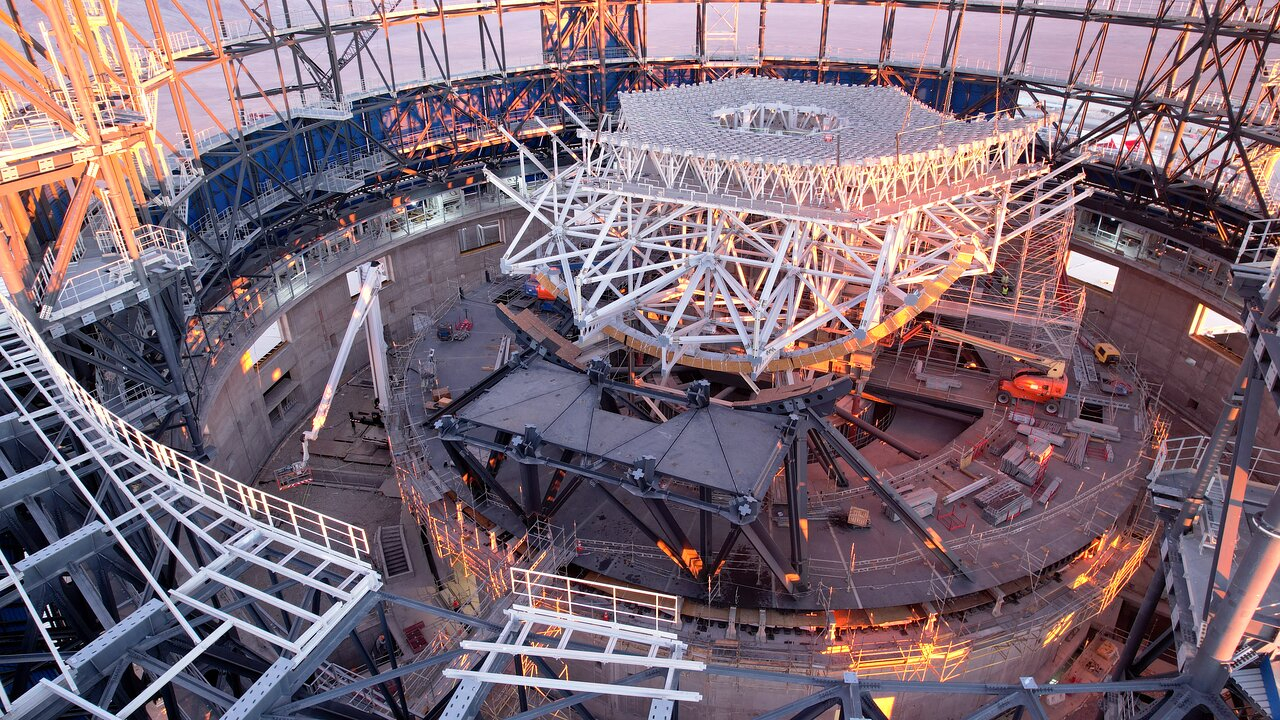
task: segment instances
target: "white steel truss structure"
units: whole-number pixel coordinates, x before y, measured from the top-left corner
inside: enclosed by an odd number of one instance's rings
[[[0,690],[0,709],[14,717],[57,717],[67,712],[102,718],[133,718],[163,697],[167,708],[184,707],[194,716],[252,716],[251,705],[301,673],[304,678],[377,602],[381,579],[368,562],[365,531],[239,483],[155,441],[105,409],[58,365],[48,348],[6,297],[0,297],[0,422],[7,428],[0,446],[0,551],[0,610],[28,639],[26,651],[5,667]],[[220,682],[208,662],[228,662],[228,648],[242,648],[243,663],[252,658],[268,667],[249,686]]]
[[[578,132],[585,144],[570,167],[549,169],[531,153],[524,154],[553,180],[527,196],[508,190],[530,213],[504,257],[503,271],[536,275],[566,298],[584,336],[600,332],[662,359],[665,370],[678,364],[739,373],[794,369],[852,356],[864,366],[874,345],[932,305],[959,277],[992,272],[1013,205],[1048,220],[1075,205],[1074,178],[1051,173],[1034,155],[1032,143],[1040,121],[999,118],[963,122],[927,108],[898,90],[874,87],[849,87],[743,77],[623,96],[617,123]]]
[[[680,626],[680,597],[513,567],[510,572],[515,604],[505,612],[509,620],[494,641],[462,641],[462,648],[487,654],[477,670],[445,669],[443,675],[462,681],[442,716],[446,718],[468,718],[494,685],[515,685],[534,688],[650,699],[649,719],[671,718],[677,701],[700,702],[701,694],[677,689],[680,671],[704,672],[704,662],[683,659],[687,647],[672,631]],[[588,682],[565,677],[547,677],[523,672],[523,661],[528,658],[565,663],[572,661],[611,666],[648,669],[659,682],[658,688],[637,684]],[[519,658],[516,673],[502,672],[512,658]]]

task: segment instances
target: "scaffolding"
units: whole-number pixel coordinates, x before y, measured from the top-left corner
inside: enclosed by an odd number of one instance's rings
[[[474,581],[468,588],[474,594],[470,597],[454,597],[460,608],[466,605],[473,614],[484,615],[513,591],[508,576],[513,568],[534,572],[553,572],[567,565],[581,550],[581,544],[573,530],[552,525],[539,519],[520,537],[513,537],[484,518],[478,510],[453,499],[447,498],[426,507],[421,520],[440,556],[456,573]]]
[[[933,309],[936,319],[948,327],[1037,354],[1067,359],[1072,358],[1084,313],[1084,289],[1064,281],[1067,255],[1074,223],[1074,212],[1042,205],[1035,196],[1020,195],[1011,205],[1006,220],[1008,231],[991,273],[964,278],[951,287]],[[1071,193],[1069,182],[1047,190],[1046,194]],[[1086,191],[1077,196],[1077,201],[1088,195]]]
[[[151,439],[103,406],[59,365],[32,325],[0,294],[0,406],[15,428],[0,444],[8,468],[0,511],[6,527],[15,527],[14,513],[27,513],[39,521],[21,534],[18,560],[0,556],[0,586],[5,587],[5,618],[24,628],[32,670],[44,679],[25,681],[6,675],[0,689],[0,709],[17,717],[51,711],[122,717],[142,711],[157,695],[180,696],[211,712],[230,703],[206,670],[215,646],[234,652],[248,642],[259,657],[290,667],[322,661],[329,648],[371,605],[382,581],[368,563],[368,540],[361,529],[243,485]],[[255,685],[260,695],[293,691],[292,678],[282,674]],[[265,578],[273,578],[271,592],[263,592]],[[139,682],[121,684],[125,672]],[[62,588],[74,586],[76,601]]]

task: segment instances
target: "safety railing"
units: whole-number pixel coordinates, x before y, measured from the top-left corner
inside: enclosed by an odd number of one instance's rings
[[[69,398],[83,416],[96,422],[115,450],[131,455],[149,467],[149,471],[159,479],[218,504],[234,512],[331,551],[359,560],[365,560],[370,552],[365,530],[240,483],[166,445],[157,442],[106,408],[62,368],[32,326],[16,309],[7,297],[0,296],[0,305],[4,316],[35,354],[63,395]]]
[[[596,47],[574,49],[570,52],[557,53],[552,51],[544,51],[543,58],[548,65],[559,62],[565,64],[583,62],[592,62],[602,60],[610,60],[633,59],[637,55],[627,47],[605,47],[603,53]]]
[[[1280,244],[1280,218],[1270,218],[1251,222],[1238,250],[1235,263],[1261,264],[1270,265],[1275,261]]]
[[[578,618],[627,625],[636,625],[659,630],[680,625],[681,597],[600,582],[577,579],[512,566],[510,573],[512,589],[516,605]]]
[[[49,281],[52,276],[56,260],[57,253],[55,247],[51,247],[46,250],[40,267],[35,276],[33,286],[34,293],[37,298],[43,298]],[[76,242],[73,249],[70,262],[74,263],[82,258],[84,252],[82,243]]]
[[[170,397],[153,386],[128,380],[115,374],[98,371],[95,374],[95,385],[93,393],[99,402],[115,414],[125,416],[135,412],[140,408],[149,406],[154,407],[169,401]]]
[[[40,311],[41,318],[48,319],[62,317],[113,296],[137,284],[132,260],[126,256],[106,256],[99,259],[93,267],[67,275],[55,305],[44,305]],[[152,225],[142,225],[133,233],[140,252],[139,259],[146,270],[180,269],[190,264],[191,256],[184,234],[171,228]],[[51,275],[51,268],[47,271],[43,266],[35,284],[42,296]],[[113,244],[118,247],[124,244],[117,239]],[[46,265],[51,259],[46,255]]]
[[[276,278],[274,266],[261,268],[258,275],[269,273],[270,277],[256,277],[237,284],[214,306],[219,312],[190,322],[186,341],[190,350],[210,358],[212,365],[220,365],[219,354],[232,337],[245,337],[285,305],[308,291],[313,284],[336,267],[356,262],[360,258],[373,258],[389,247],[428,231],[475,213],[515,206],[502,193],[493,192],[452,204],[442,204],[438,212],[413,216],[402,207],[369,220],[376,229],[357,234],[350,228],[345,228],[311,243],[305,248],[289,256],[288,260],[297,270],[287,281]],[[231,223],[225,213],[218,219],[199,223],[195,226],[211,233],[228,229]]]
[[[902,679],[923,674],[945,680],[959,672],[970,672],[1007,662],[1008,654],[1023,649],[1037,649],[1065,637],[1108,607],[1118,592],[1127,584],[1142,563],[1156,535],[1142,522],[1130,523],[1127,517],[1104,530],[1090,551],[1056,569],[1063,578],[1087,578],[1067,593],[1062,582],[1053,579],[1053,571],[1040,573],[1047,585],[1041,590],[1034,585],[1024,592],[1038,593],[1034,611],[999,614],[982,613],[957,622],[943,615],[932,630],[909,631],[908,640],[898,627],[849,631],[824,626],[817,618],[810,634],[798,632],[790,644],[722,644],[690,643],[690,658],[775,672],[838,673],[853,670],[866,677],[895,677]],[[877,587],[885,589],[885,582],[876,582]]]
[[[1241,304],[1240,297],[1231,289],[1230,266],[1228,261],[1172,239],[1146,236],[1134,239],[1120,232],[1113,233],[1102,231],[1084,224],[1076,224],[1072,231],[1072,241],[1086,243],[1112,254],[1120,255],[1178,281],[1178,285],[1200,289],[1213,298],[1235,307]],[[1280,230],[1280,222],[1275,226]]]
[[[1196,470],[1200,468],[1205,454],[1211,446],[1211,439],[1206,436],[1199,435],[1167,439],[1160,445],[1149,477],[1153,478],[1163,473],[1184,470]],[[1248,468],[1251,480],[1270,485],[1280,485],[1280,450],[1255,447]],[[1227,441],[1221,454],[1216,460],[1216,470],[1224,475],[1230,472],[1233,463],[1234,441]]]

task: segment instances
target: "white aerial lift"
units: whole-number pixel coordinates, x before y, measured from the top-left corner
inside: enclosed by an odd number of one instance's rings
[[[352,315],[341,342],[310,429],[302,434],[302,460],[276,471],[277,482],[282,489],[309,482],[312,475],[309,465],[309,443],[315,440],[325,424],[334,399],[341,375],[362,324],[365,330],[377,408],[384,409],[389,401],[389,383],[387,371],[387,350],[380,310],[379,293],[387,275],[377,261],[363,264],[358,269],[360,282]]]

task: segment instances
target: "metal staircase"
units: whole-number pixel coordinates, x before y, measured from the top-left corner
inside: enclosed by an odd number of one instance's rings
[[[20,560],[0,562],[0,616],[27,628],[24,654],[32,672],[8,675],[0,685],[0,709],[13,718],[50,716],[49,712],[128,717],[173,687],[184,697],[218,697],[227,717],[299,678],[284,670],[303,666],[345,637],[376,600],[381,580],[366,560],[368,542],[360,529],[247,487],[151,439],[110,412],[70,378],[8,298],[0,297],[0,456],[5,476],[0,482],[0,525],[19,541]],[[209,685],[218,649],[281,664],[282,672],[262,675],[243,698],[229,697],[223,688]],[[120,681],[126,670],[135,680]]]

